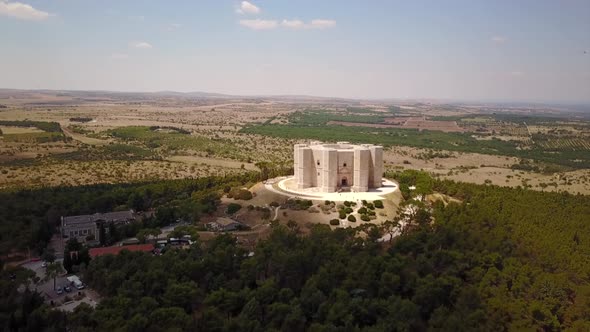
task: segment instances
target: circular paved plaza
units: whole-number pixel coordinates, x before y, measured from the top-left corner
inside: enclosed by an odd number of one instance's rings
[[[303,189],[296,189],[296,184],[295,179],[293,176],[270,179],[265,182],[265,187],[270,190],[294,198],[314,200],[345,201],[358,201],[365,200],[369,201],[380,200],[385,196],[398,190],[397,184],[384,178],[380,188],[371,189],[366,192],[345,191],[341,192],[325,193],[319,191],[319,188],[315,187]]]

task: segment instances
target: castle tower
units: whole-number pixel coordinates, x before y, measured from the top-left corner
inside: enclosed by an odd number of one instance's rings
[[[351,188],[356,192],[364,192],[368,191],[369,187],[370,169],[371,157],[370,150],[366,147],[362,146],[354,148],[354,186]]]
[[[369,182],[369,188],[376,188],[381,187],[382,183],[383,171],[383,146],[370,146],[371,160],[370,164],[371,168]]]

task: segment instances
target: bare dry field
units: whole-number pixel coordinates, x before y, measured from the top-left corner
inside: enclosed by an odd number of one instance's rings
[[[0,131],[4,134],[20,134],[31,133],[44,132],[34,127],[22,127],[4,126],[0,126]]]
[[[437,175],[441,178],[464,182],[481,184],[488,183],[496,185],[514,187],[526,185],[531,186],[531,189],[549,191],[566,191],[571,193],[590,194],[590,170],[579,170],[549,174],[543,174],[510,169],[510,167],[519,162],[519,158],[471,153],[445,152],[449,157],[443,158],[434,158],[426,160],[420,157],[428,150],[406,147],[395,147],[384,152],[384,161],[386,169],[414,169],[427,171]]]
[[[60,185],[72,186],[102,183],[114,183],[157,180],[162,179],[171,179],[194,178],[213,175],[223,175],[242,171],[238,169],[206,164],[195,164],[179,162],[161,161],[128,161],[111,160],[107,161],[80,161],[40,162],[39,164],[22,166],[0,166],[0,188],[59,186]]]
[[[0,120],[34,120],[60,123],[64,134],[72,139],[68,142],[40,143],[21,143],[0,141],[0,188],[88,184],[102,182],[106,183],[136,181],[161,178],[170,179],[224,174],[258,169],[253,162],[285,160],[290,157],[290,147],[273,138],[238,134],[238,130],[248,123],[263,122],[277,115],[290,112],[291,108],[288,104],[258,101],[254,102],[189,102],[185,104],[176,102],[144,102],[100,100],[81,101],[66,97],[47,96],[41,93],[16,92],[9,96],[0,96],[0,101],[10,107],[0,111]],[[129,143],[101,135],[107,130],[129,126],[149,126],[174,127],[188,130],[198,136],[214,140],[225,139],[239,147],[245,156],[250,154],[252,162],[220,158],[203,152],[199,146],[184,148],[179,150],[160,152],[164,160],[56,160],[60,155],[88,148]],[[4,133],[20,133],[42,132],[36,128],[6,127]],[[75,122],[71,118],[91,118],[90,122]]]
[[[403,125],[404,128],[410,128],[422,130],[436,130],[446,132],[464,132],[465,130],[457,125],[456,121],[435,121],[427,120],[423,118],[422,119],[418,118],[411,118],[406,121]]]

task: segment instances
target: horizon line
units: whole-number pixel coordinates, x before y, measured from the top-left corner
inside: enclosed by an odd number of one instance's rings
[[[371,101],[378,102],[401,101],[430,102],[476,103],[491,103],[504,104],[508,103],[546,105],[561,106],[590,106],[590,100],[565,101],[561,100],[538,100],[522,99],[480,98],[464,98],[442,97],[354,97],[328,96],[304,94],[236,94],[221,92],[197,91],[160,90],[146,91],[96,89],[76,89],[28,88],[10,88],[0,87],[0,90],[29,91],[83,92],[91,92],[141,94],[163,94],[170,93],[187,95],[194,94],[202,94],[211,95],[211,99],[216,95],[220,98],[315,98],[354,101]]]

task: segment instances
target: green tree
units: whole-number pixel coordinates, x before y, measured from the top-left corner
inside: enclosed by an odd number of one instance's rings
[[[52,262],[47,265],[46,270],[46,278],[49,279],[53,279],[53,288],[55,291],[56,287],[56,278],[64,272],[64,271],[60,262]]]

